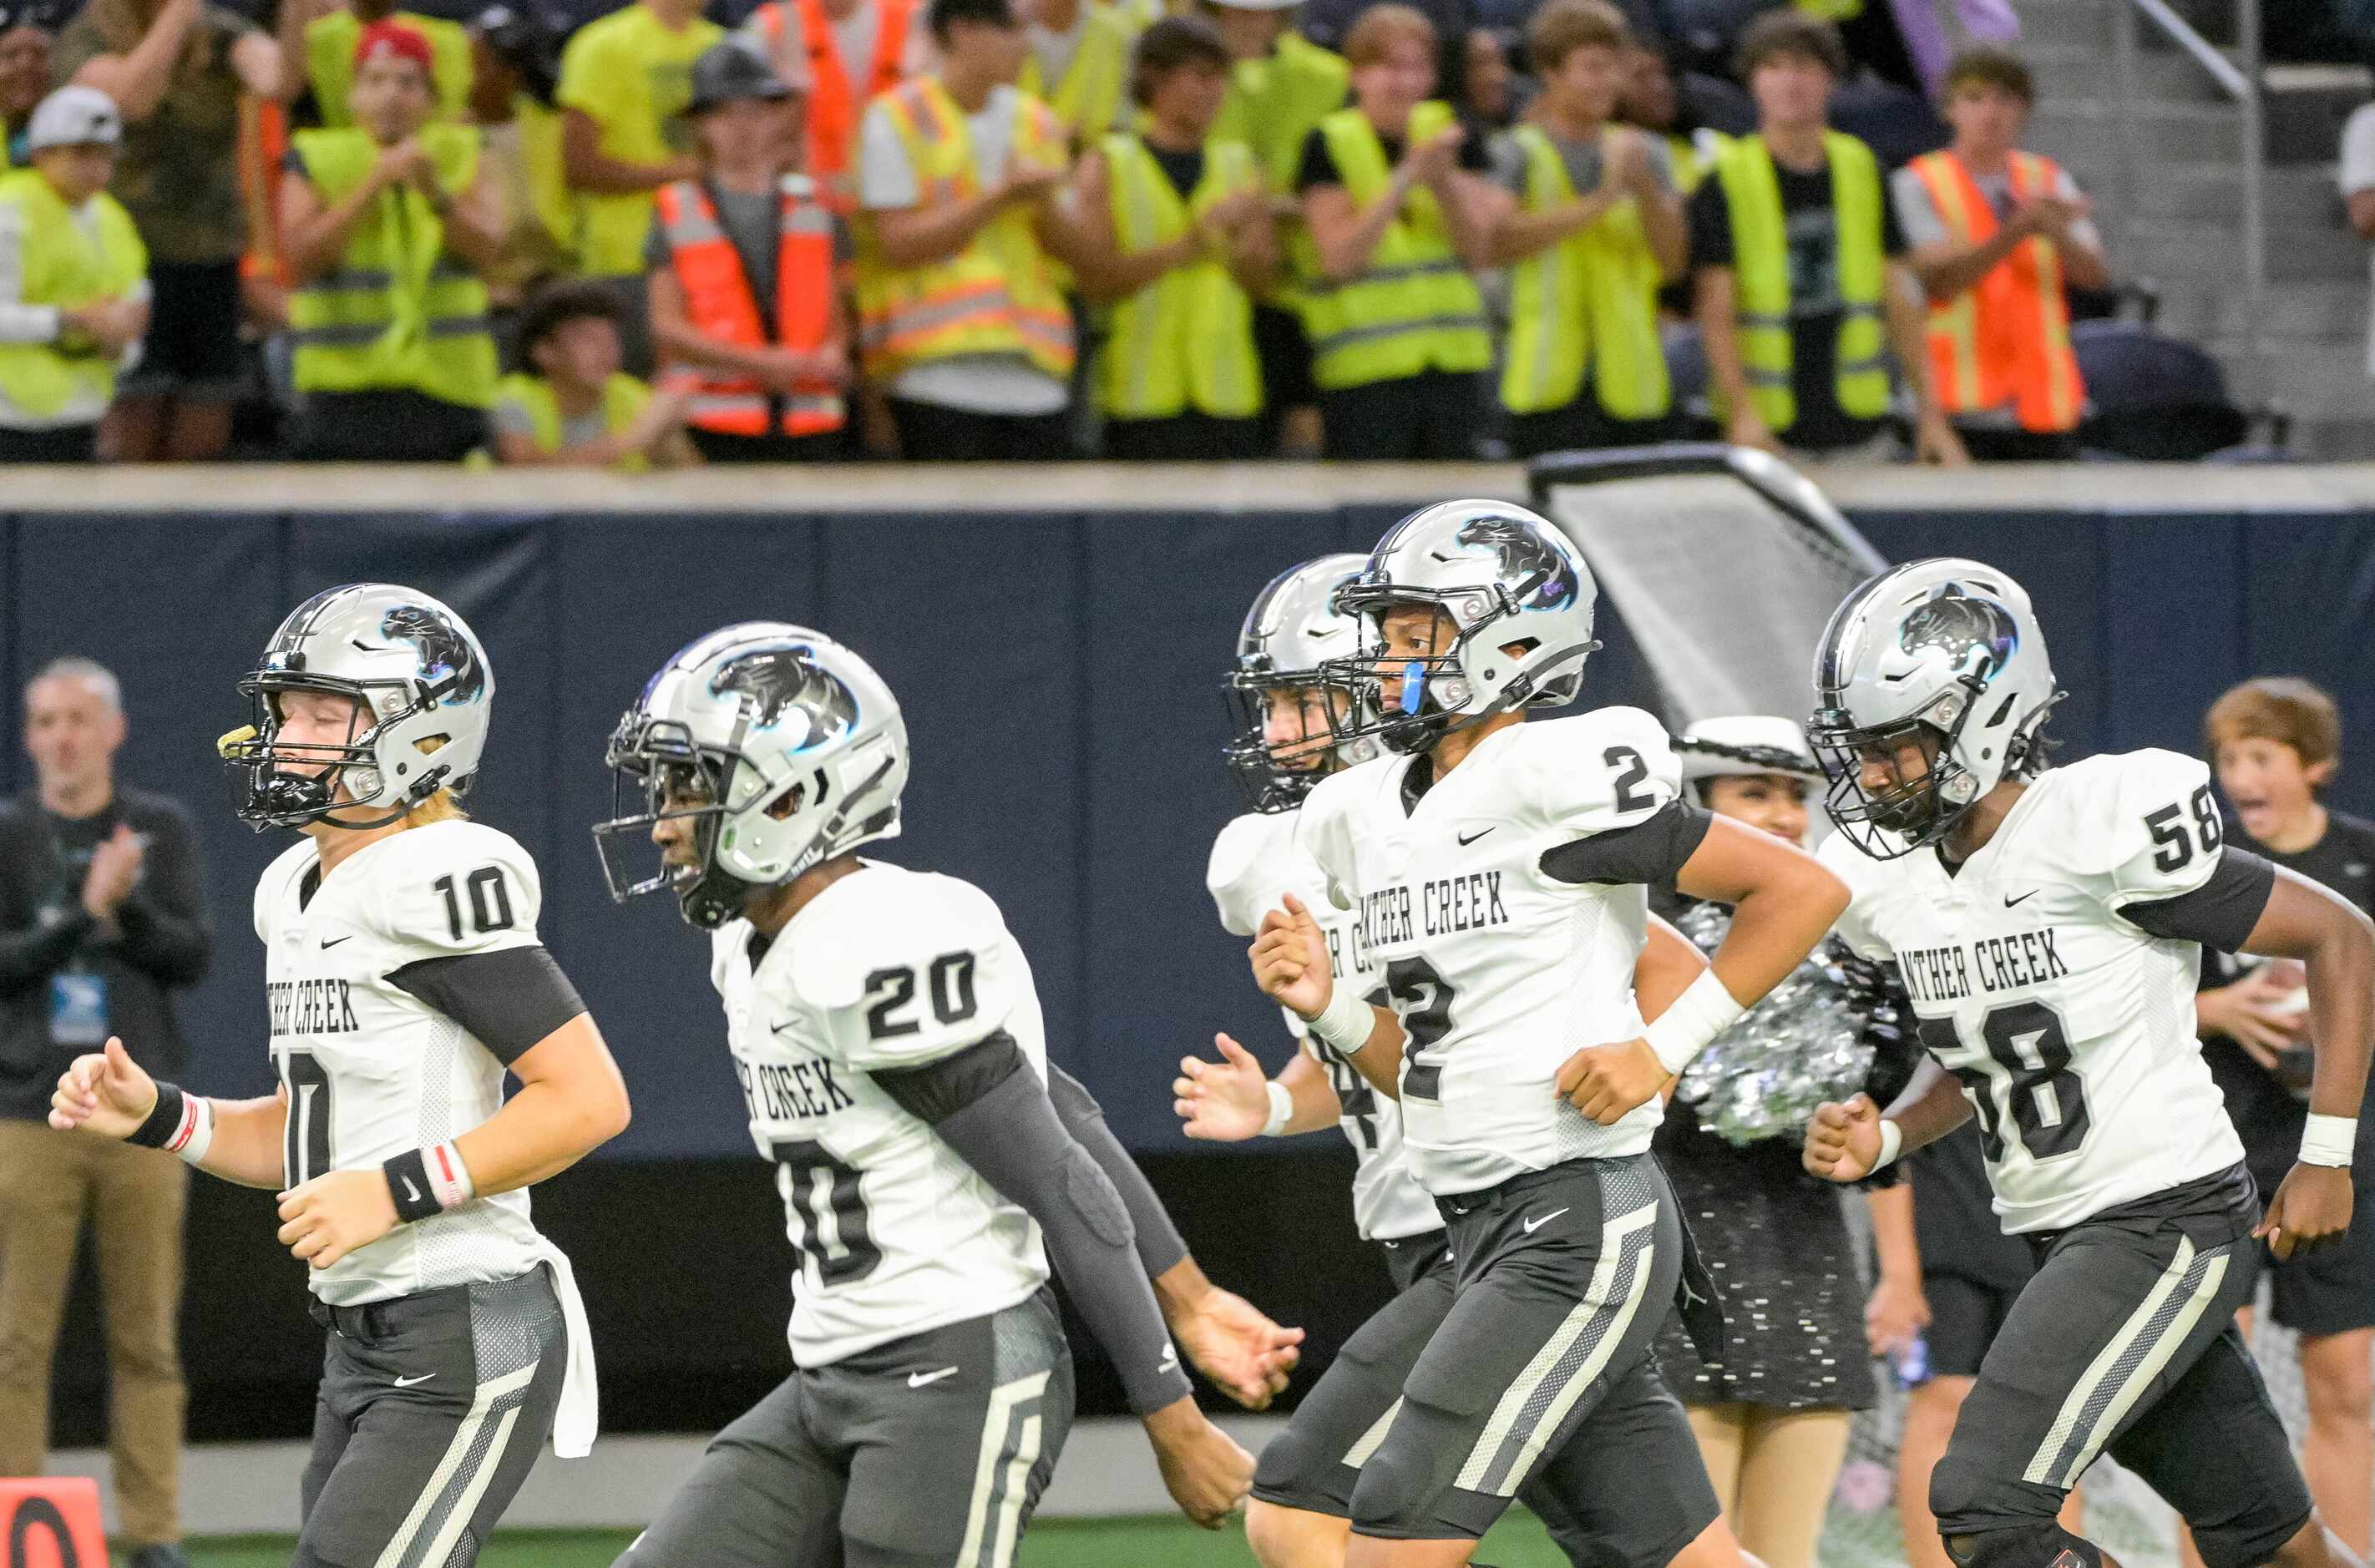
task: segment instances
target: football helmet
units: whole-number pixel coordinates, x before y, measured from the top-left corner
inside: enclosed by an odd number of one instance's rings
[[[1810,739],[1831,779],[1825,808],[1837,828],[1869,855],[1886,860],[1942,839],[1963,814],[2005,777],[2018,777],[2043,765],[2041,728],[2059,698],[2044,639],[2025,590],[2008,575],[1971,560],[1937,557],[1902,564],[1862,584],[1836,610],[1819,644],[1813,670],[1818,706],[1808,723]],[[1888,755],[1927,733],[1935,753],[1923,775],[1870,793],[1862,786],[1861,757],[1867,750]]]
[[[1455,501],[1429,506],[1407,516],[1380,540],[1358,576],[1337,590],[1335,607],[1359,621],[1361,648],[1353,657],[1331,661],[1328,669],[1365,695],[1342,719],[1341,739],[1372,735],[1395,752],[1425,751],[1443,736],[1522,704],[1563,705],[1579,694],[1584,659],[1601,644],[1592,638],[1597,584],[1572,543],[1553,525],[1522,506],[1494,501]],[[1384,617],[1395,607],[1432,606],[1447,617],[1454,630],[1449,643],[1415,660],[1389,655],[1383,635]]]
[[[1322,776],[1379,754],[1374,737],[1337,741],[1334,723],[1290,740],[1272,742],[1267,725],[1274,701],[1300,703],[1314,690],[1323,701],[1349,704],[1358,701],[1358,690],[1322,669],[1331,660],[1350,655],[1360,644],[1357,625],[1332,605],[1336,589],[1360,573],[1367,558],[1346,553],[1323,557],[1291,569],[1272,580],[1255,599],[1238,636],[1235,665],[1223,685],[1235,732],[1223,748],[1223,760],[1255,811],[1270,813],[1293,809]]]
[[[283,620],[255,667],[237,687],[249,704],[250,723],[222,737],[218,748],[229,772],[236,814],[259,831],[321,821],[357,830],[388,825],[443,787],[463,795],[477,774],[490,722],[494,678],[482,644],[460,616],[433,597],[399,584],[357,584],[329,589],[307,600]],[[354,698],[355,712],[343,744],[298,744],[280,739],[280,695],[301,690]],[[363,821],[338,821],[331,813],[353,807],[386,807],[386,814]]]
[[[615,787],[611,819],[593,829],[611,894],[618,902],[664,889],[674,890],[688,923],[709,930],[739,914],[752,890],[785,883],[823,861],[900,831],[900,800],[910,772],[908,739],[897,699],[864,658],[815,630],[761,620],[732,625],[691,643],[665,664],[622,716],[606,749]],[[637,876],[632,864],[652,852],[651,831],[664,818],[692,821],[696,863]]]

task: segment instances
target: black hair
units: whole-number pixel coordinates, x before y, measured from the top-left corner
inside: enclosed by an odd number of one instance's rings
[[[1224,40],[1212,24],[1198,17],[1166,16],[1152,23],[1139,37],[1131,53],[1130,99],[1142,108],[1149,102],[1155,84],[1180,68],[1202,64],[1225,73],[1232,61]]]
[[[562,326],[576,320],[597,317],[619,326],[622,313],[618,300],[598,285],[583,282],[561,282],[541,289],[526,303],[518,318],[517,352],[523,367],[534,371],[534,350]]]
[[[928,14],[928,26],[934,41],[945,44],[951,28],[959,21],[1002,29],[1010,29],[1020,25],[1011,0],[930,0]]]

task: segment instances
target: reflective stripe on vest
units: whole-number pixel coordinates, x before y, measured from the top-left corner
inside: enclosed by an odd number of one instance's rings
[[[1635,199],[1627,195],[1590,224],[1518,263],[1512,269],[1511,327],[1501,384],[1502,404],[1512,413],[1528,414],[1566,407],[1578,397],[1589,361],[1599,407],[1615,419],[1659,418],[1671,410],[1671,389],[1657,323],[1657,294],[1662,279]],[[1523,208],[1531,213],[1550,212],[1578,201],[1565,157],[1541,127],[1527,124],[1512,133],[1528,163]]]
[[[383,192],[364,209],[333,270],[295,289],[289,303],[294,378],[299,392],[414,391],[457,406],[483,408],[491,404],[498,371],[485,287],[469,266],[445,251],[443,225],[418,190],[407,184]],[[365,132],[352,129],[300,131],[292,139],[301,168],[325,207],[338,203],[365,181],[381,149]],[[432,124],[419,132],[441,191],[457,195],[474,183],[479,166],[479,133],[466,125]]]
[[[545,379],[525,373],[504,376],[498,388],[499,399],[516,403],[527,411],[538,451],[554,455],[561,450],[562,420],[555,394]],[[650,400],[646,384],[624,373],[612,374],[604,389],[601,408],[605,434],[616,435],[630,427]],[[647,455],[641,451],[629,453],[610,466],[614,471],[644,473],[650,466]]]
[[[0,174],[0,204],[21,212],[18,263],[18,303],[69,309],[126,294],[147,275],[148,255],[130,216],[112,196],[103,192],[91,196],[88,230],[39,170],[26,169]],[[97,416],[113,397],[118,360],[94,348],[79,353],[63,352],[56,343],[0,343],[0,390],[19,411],[43,420],[53,419],[79,399]]]
[[[1219,258],[1207,254],[1190,264],[1170,269],[1111,309],[1096,379],[1101,407],[1109,419],[1165,419],[1191,409],[1214,418],[1247,418],[1260,411],[1262,390],[1251,324],[1252,302]],[[1235,142],[1207,142],[1202,174],[1189,202],[1182,201],[1170,177],[1139,136],[1114,133],[1104,139],[1114,231],[1119,251],[1129,255],[1169,243],[1186,231],[1191,219],[1235,192],[1259,188],[1260,177],[1250,149]]]
[[[883,260],[868,230],[862,227],[858,275],[861,348],[868,378],[883,382],[921,362],[970,355],[1014,353],[1057,380],[1069,377],[1076,355],[1072,319],[1051,261],[1037,241],[1028,204],[1009,204],[953,256],[906,267]],[[917,176],[920,208],[940,207],[969,197],[978,189],[966,119],[935,77],[909,81],[880,100]],[[1066,161],[1064,132],[1045,104],[1018,93],[1011,158],[1057,168]]]
[[[1471,372],[1487,369],[1493,353],[1481,293],[1455,248],[1447,224],[1431,191],[1414,186],[1382,235],[1362,273],[1349,280],[1330,280],[1320,268],[1315,243],[1299,229],[1289,238],[1303,280],[1299,302],[1317,386],[1337,390],[1434,371]],[[1365,206],[1388,190],[1391,177],[1378,135],[1359,109],[1343,109],[1326,116],[1319,126],[1345,189],[1356,206]],[[1436,134],[1452,123],[1448,105],[1430,100],[1414,109],[1406,133],[1413,143]]]
[[[1737,138],[1718,152],[1716,169],[1726,200],[1732,232],[1738,340],[1753,407],[1768,429],[1781,434],[1796,422],[1790,317],[1790,262],[1776,169],[1762,136]],[[1882,242],[1882,191],[1876,160],[1864,142],[1828,131],[1823,139],[1831,180],[1836,265],[1842,312],[1835,353],[1835,395],[1842,411],[1853,419],[1878,419],[1887,412],[1890,392],[1883,310],[1886,271]]]
[[[1950,414],[2012,407],[2022,428],[2037,433],[2074,430],[2084,409],[2084,386],[2071,337],[2067,302],[2057,247],[2041,234],[2021,242],[1972,288],[1929,311],[1927,337],[1932,377],[1943,405]],[[1959,158],[1944,151],[1916,159],[1911,164],[1954,241],[1964,246],[1982,245],[1999,231],[1998,217]],[[2057,190],[2061,171],[2050,159],[2016,150],[2009,159],[2010,193],[2015,202]]]
[[[787,0],[797,9],[809,75],[805,113],[809,171],[830,187],[830,206],[842,206],[851,193],[845,188],[845,178],[851,169],[860,114],[867,101],[899,85],[915,0],[860,0],[876,6],[877,24],[874,47],[863,83],[853,85],[845,67],[831,19],[824,13],[821,0]],[[772,59],[777,57],[786,25],[786,0],[769,0],[752,14]]]
[[[1060,79],[1050,87],[1036,54],[1026,55],[1016,83],[1021,91],[1046,101],[1075,140],[1084,145],[1112,129],[1118,122],[1132,47],[1140,25],[1128,11],[1105,0],[1078,0],[1084,9],[1080,41]]]
[[[759,348],[767,344],[759,309],[738,253],[720,224],[707,191],[697,182],[677,182],[659,190],[656,210],[692,326],[706,336],[741,348]],[[806,353],[826,345],[834,284],[830,212],[811,197],[787,191],[779,195],[775,301],[779,347]],[[768,430],[770,395],[756,380],[697,367],[686,367],[701,377],[699,388],[688,404],[688,423],[716,433],[756,437]],[[815,434],[840,429],[845,415],[840,392],[828,382],[800,384],[786,396],[782,428],[790,436]]]

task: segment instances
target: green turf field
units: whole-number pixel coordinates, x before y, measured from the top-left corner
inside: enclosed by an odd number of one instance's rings
[[[1034,1527],[1020,1555],[1024,1568],[1253,1568],[1239,1528],[1207,1534],[1176,1520],[1152,1519],[1106,1522],[1046,1521]],[[479,1558],[480,1568],[608,1568],[632,1538],[629,1532],[505,1532]],[[1505,1520],[1480,1547],[1479,1559],[1495,1568],[1556,1568],[1564,1562],[1531,1516],[1518,1513]],[[285,1568],[294,1543],[287,1538],[251,1537],[190,1542],[195,1568]]]

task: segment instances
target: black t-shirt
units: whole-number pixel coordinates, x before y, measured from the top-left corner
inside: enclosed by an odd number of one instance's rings
[[[1183,202],[1190,199],[1203,177],[1206,154],[1200,146],[1183,151],[1167,150],[1149,141],[1145,144],[1148,151],[1171,183]]]
[[[1872,437],[1883,421],[1850,419],[1839,408],[1836,393],[1836,351],[1842,310],[1837,279],[1837,232],[1829,170],[1800,172],[1776,163],[1777,181],[1787,238],[1796,420],[1784,434],[1790,445],[1812,449],[1850,445]],[[1736,265],[1730,212],[1720,180],[1711,174],[1691,197],[1687,217],[1691,234],[1690,268]],[[1893,205],[1884,189],[1880,204],[1881,248],[1887,258],[1901,258],[1908,249]]]
[[[1329,147],[1324,130],[1317,127],[1306,136],[1295,180],[1297,194],[1320,186],[1341,186],[1346,183]],[[1490,171],[1489,152],[1483,139],[1472,134],[1461,142],[1455,158],[1458,167],[1479,174]],[[1399,164],[1404,153],[1406,137],[1379,136],[1385,162],[1388,170]]]
[[[2265,1069],[2237,1043],[2221,1034],[2203,1037],[2204,1059],[2225,1094],[2228,1112],[2245,1146],[2248,1161],[2264,1199],[2294,1163],[2308,1111],[2306,1102],[2279,1073]],[[2254,842],[2230,820],[2226,842],[2325,885],[2364,911],[2375,915],[2375,822],[2331,811],[2326,831],[2317,843],[2296,854],[2282,854]],[[2211,990],[2233,983],[2255,965],[2253,959],[2204,949],[2199,987]],[[2375,1117],[2362,1114],[2361,1150],[2375,1140]],[[2304,1045],[2297,1064],[2304,1077],[2312,1060]]]

